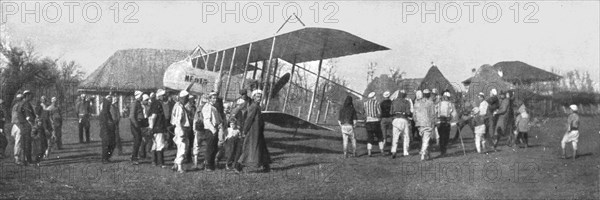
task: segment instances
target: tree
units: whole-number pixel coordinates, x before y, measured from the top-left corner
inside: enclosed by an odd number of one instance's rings
[[[28,43],[23,47],[17,46],[9,46],[7,40],[3,39],[0,48],[0,53],[6,60],[5,67],[0,74],[0,84],[2,87],[0,96],[4,98],[6,108],[10,107],[16,95],[24,86],[29,85],[37,86],[42,85],[56,88],[59,100],[64,100],[63,83],[68,82],[79,82],[83,77],[83,72],[79,69],[82,67],[73,61],[65,62],[60,66],[57,64],[59,59],[53,59],[48,57],[40,58],[36,53],[32,44]]]

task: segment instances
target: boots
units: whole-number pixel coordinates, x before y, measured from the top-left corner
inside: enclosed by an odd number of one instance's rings
[[[157,151],[156,154],[158,158],[157,157],[157,162],[158,166],[162,167],[160,168],[164,168],[167,166],[164,163],[164,155],[163,151]]]
[[[368,156],[371,157],[372,157],[371,149],[368,149]]]
[[[193,165],[192,170],[196,170],[200,169],[198,167],[198,162],[197,155],[194,155],[193,158]]]
[[[157,152],[155,151],[151,151],[152,163],[152,165],[156,166],[158,165],[157,160]]]

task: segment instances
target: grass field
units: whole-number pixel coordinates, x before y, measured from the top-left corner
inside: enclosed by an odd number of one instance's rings
[[[213,172],[193,171],[181,174],[152,166],[149,159],[135,167],[128,161],[131,150],[131,136],[128,122],[121,120],[121,137],[125,139],[124,150],[126,155],[113,157],[113,163],[103,165],[100,161],[100,146],[97,121],[92,122],[92,144],[77,144],[76,121],[65,121],[64,133],[65,149],[56,152],[39,166],[16,166],[12,158],[0,160],[0,199],[133,199],[171,199],[175,198],[220,199],[390,199],[406,198],[417,199],[499,198],[504,199],[539,198],[562,199],[600,199],[600,118],[584,117],[582,123],[579,146],[580,157],[574,161],[560,159],[560,140],[563,134],[565,118],[553,118],[540,127],[533,128],[530,137],[531,148],[523,149],[502,146],[499,152],[487,154],[476,154],[473,142],[473,136],[469,128],[463,129],[466,157],[459,143],[453,143],[450,147],[448,157],[438,158],[437,146],[433,146],[432,161],[420,162],[417,147],[413,145],[410,151],[411,156],[393,159],[377,155],[367,158],[364,129],[356,131],[359,141],[359,157],[342,159],[340,132],[301,130],[294,136],[293,130],[268,126],[265,134],[273,161],[272,173],[254,173],[250,170],[242,175],[221,169]],[[170,150],[166,155],[167,163],[171,164],[176,151]],[[12,143],[4,155],[12,155]]]

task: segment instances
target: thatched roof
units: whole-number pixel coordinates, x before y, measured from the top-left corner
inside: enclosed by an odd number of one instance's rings
[[[520,61],[504,61],[496,63],[492,67],[498,71],[502,71],[503,74],[502,79],[506,81],[510,82],[514,84],[521,84],[519,83],[527,84],[535,82],[556,81],[562,78],[562,77],[553,73],[543,70]]]
[[[528,84],[536,82],[557,81],[562,78],[562,77],[553,73],[543,70],[520,61],[503,61],[495,64],[492,67],[494,70],[502,72],[502,79],[508,82],[515,84]],[[472,77],[462,82],[465,85],[469,85],[472,81]]]
[[[476,100],[478,94],[481,92],[488,96],[491,90],[495,88],[498,92],[505,91],[509,90],[514,88],[514,85],[510,83],[503,80],[498,74],[496,70],[494,70],[492,66],[486,64],[482,66],[476,71],[475,76],[471,78],[471,83],[469,87],[467,95],[467,99],[472,100]]]
[[[79,86],[79,91],[98,92],[106,92],[110,91],[119,92],[131,92],[135,90],[154,90],[158,88],[163,88],[163,77],[165,70],[173,63],[185,59],[188,55],[190,51],[155,49],[129,49],[117,51],[83,81]]]
[[[441,93],[441,92],[449,89],[450,93],[454,94],[455,92],[454,86],[448,81],[437,67],[438,66],[432,66],[429,70],[426,75],[421,82],[418,88],[419,90],[430,89],[430,90],[435,88],[436,89]]]
[[[378,99],[382,99],[383,92],[388,91],[392,93],[398,90],[402,89],[406,91],[409,96],[414,95],[414,91],[418,88],[423,78],[406,78],[398,80],[395,80],[391,77],[385,74],[383,74],[378,77],[376,77],[369,83],[368,83],[367,87],[364,92],[363,96],[367,96],[371,92],[375,92]]]

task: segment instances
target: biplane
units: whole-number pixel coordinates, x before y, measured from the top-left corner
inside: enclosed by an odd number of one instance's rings
[[[227,100],[232,76],[241,75],[242,83],[239,88],[233,88],[233,92],[243,88],[246,80],[256,80],[258,84],[253,89],[261,89],[265,90],[263,118],[266,122],[285,128],[331,130],[329,128],[312,123],[310,117],[313,112],[319,81],[324,80],[337,85],[321,75],[323,60],[377,51],[388,50],[388,48],[369,41],[344,31],[327,28],[306,27],[301,29],[276,35],[271,37],[233,47],[212,52],[206,52],[202,47],[198,47],[191,53],[200,55],[191,55],[186,59],[172,64],[166,71],[163,80],[165,87],[176,90],[188,89],[191,93],[205,93],[216,90],[222,98]],[[309,73],[317,74],[315,85],[311,92],[310,105],[306,119],[286,113],[285,109],[290,93],[289,87],[284,97],[283,110],[270,110],[269,105],[273,91],[279,89],[293,78],[296,70],[308,70],[297,65],[318,60],[318,71]],[[276,80],[277,65],[273,65],[277,59],[291,63],[291,76],[285,75]],[[362,97],[362,94],[346,87],[342,86],[349,92]],[[227,74],[224,89],[221,83],[226,74]],[[257,72],[260,68],[262,74],[257,79]],[[261,62],[262,68],[258,67]]]

